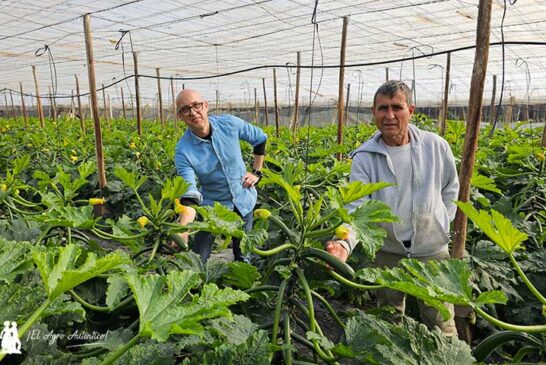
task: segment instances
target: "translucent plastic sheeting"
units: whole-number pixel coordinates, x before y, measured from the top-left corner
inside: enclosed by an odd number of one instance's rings
[[[97,86],[109,85],[124,78],[128,79],[108,88],[106,92],[114,105],[120,105],[122,86],[127,104],[134,92],[132,51],[137,51],[140,75],[155,76],[158,67],[162,77],[189,78],[213,76],[202,80],[173,80],[176,91],[184,86],[199,89],[212,104],[254,105],[255,94],[263,107],[262,79],[265,78],[269,106],[273,106],[273,73],[271,65],[277,65],[277,101],[282,105],[293,103],[296,77],[295,69],[296,53],[300,50],[302,66],[339,65],[343,16],[349,16],[346,65],[373,64],[368,66],[346,67],[345,84],[351,84],[350,99],[352,105],[369,105],[376,89],[386,78],[401,79],[411,85],[414,79],[416,100],[419,106],[436,105],[442,100],[447,54],[429,55],[476,45],[478,1],[446,0],[337,1],[271,0],[205,1],[143,0],[106,1],[52,0],[8,0],[0,2],[0,89],[19,91],[19,82],[23,83],[25,93],[35,94],[31,65],[35,65],[42,95],[48,94],[48,87],[58,97],[69,96],[75,88],[74,75],[79,75],[81,94],[89,92],[82,15],[90,12]],[[490,48],[484,99],[487,106],[490,102],[494,75],[497,75],[497,99],[501,88],[503,62],[505,69],[504,101],[513,95],[518,102],[546,100],[546,75],[544,62],[546,54],[546,2],[537,0],[504,1],[494,0],[493,6],[491,42],[501,42],[501,24],[505,5],[504,42],[535,42],[539,44],[510,44],[505,46],[504,63],[500,44]],[[313,69],[304,68],[301,75],[301,103],[308,104],[311,96],[319,105],[333,105],[337,99],[339,68]],[[451,61],[450,105],[467,103],[475,49],[452,52]],[[143,77],[139,83],[144,104],[157,105],[157,80]],[[171,103],[171,81],[167,79],[161,81],[164,104]],[[214,76],[250,68],[256,69],[228,76]],[[68,104],[71,98],[59,98],[57,104]],[[414,56],[426,56],[412,61]]]

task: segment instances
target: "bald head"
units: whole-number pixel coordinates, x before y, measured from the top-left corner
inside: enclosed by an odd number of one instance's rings
[[[181,107],[187,105],[189,105],[195,102],[199,102],[204,100],[203,99],[201,95],[198,91],[191,89],[183,89],[178,95],[176,99],[176,101],[177,111]]]
[[[189,128],[197,135],[201,137],[204,137],[210,134],[210,126],[208,118],[208,102],[204,100],[198,91],[190,89],[184,89],[178,95],[176,101],[178,116],[183,119]]]

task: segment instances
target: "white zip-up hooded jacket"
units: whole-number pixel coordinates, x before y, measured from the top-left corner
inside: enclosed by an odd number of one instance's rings
[[[409,127],[413,176],[412,190],[413,210],[412,222],[414,234],[410,248],[405,248],[401,240],[396,237],[393,223],[379,223],[387,232],[381,251],[412,257],[420,257],[434,255],[446,249],[449,241],[449,223],[455,218],[456,206],[453,202],[458,198],[459,181],[453,154],[447,141],[434,133],[423,131],[410,123]],[[384,146],[380,141],[381,132],[377,132],[374,136],[351,153],[352,163],[350,181],[361,181],[365,183],[387,182],[397,184],[392,162]],[[350,204],[346,208],[351,212],[361,205],[364,199],[373,199],[382,201],[391,207],[397,206],[397,187],[392,185]],[[348,243],[350,253],[357,244],[355,235],[351,234]]]

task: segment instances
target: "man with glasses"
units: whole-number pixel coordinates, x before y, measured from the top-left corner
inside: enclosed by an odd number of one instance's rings
[[[218,202],[236,212],[244,220],[244,228],[248,233],[252,228],[252,214],[257,198],[255,186],[261,178],[261,170],[264,158],[267,137],[262,130],[232,115],[208,116],[209,105],[196,90],[186,89],[177,96],[176,103],[179,117],[183,119],[188,128],[177,144],[175,155],[175,164],[177,172],[190,186],[188,190],[180,199],[181,204],[187,207],[186,212],[180,215],[180,224],[185,225],[193,221],[196,214],[191,205],[204,205],[211,206]],[[207,261],[210,256],[215,237],[207,232],[197,232],[191,250],[200,255],[203,262]],[[252,172],[247,171],[240,146],[240,140],[246,141],[253,146]],[[233,239],[233,253],[236,261],[243,261],[239,239]],[[188,233],[182,235],[184,240],[188,241]]]

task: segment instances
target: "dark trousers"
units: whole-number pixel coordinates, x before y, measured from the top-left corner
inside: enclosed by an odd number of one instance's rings
[[[206,263],[210,256],[215,239],[215,236],[208,232],[202,231],[195,234],[193,241],[191,245],[191,250],[201,256],[202,263]],[[235,212],[241,217],[244,223],[243,227],[244,231],[248,233],[252,230],[253,222],[253,213],[252,211],[243,217],[235,207]],[[233,238],[232,243],[234,257],[235,261],[243,261],[243,257],[240,246],[240,239],[236,238]]]

